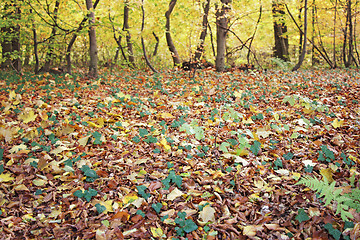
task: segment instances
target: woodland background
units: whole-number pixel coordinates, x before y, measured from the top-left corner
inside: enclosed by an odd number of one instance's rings
[[[197,239],[317,239],[360,240],[360,99],[358,0],[283,0],[263,1],[197,0],[190,1],[126,0],[122,1],[90,0],[3,0],[0,4],[1,51],[0,92],[0,239]]]
[[[153,66],[153,70],[167,68],[186,62],[198,62],[201,58],[214,64],[219,72],[232,66],[250,63],[260,69],[277,67],[292,68],[304,57],[304,67],[357,67],[359,63],[358,40],[358,1],[349,0],[317,1],[294,0],[252,1],[207,0],[179,1],[128,1],[48,1],[32,0],[22,1],[6,0],[1,3],[0,37],[2,53],[2,67],[10,67],[19,71],[22,65],[26,67],[30,66],[35,72],[48,71],[52,68],[61,68],[61,72],[71,72],[71,66],[80,67],[91,66],[90,68],[117,66],[143,69],[147,67],[146,61]],[[307,48],[303,47],[306,38]],[[302,49],[306,50],[301,58]]]

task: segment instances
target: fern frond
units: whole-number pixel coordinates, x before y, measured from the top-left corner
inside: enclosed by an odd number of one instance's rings
[[[338,188],[335,188],[336,183],[335,181],[330,184],[326,181],[321,181],[316,178],[308,177],[303,177],[295,184],[299,185],[302,184],[306,186],[314,191],[319,194],[319,196],[324,198],[325,206],[333,202],[337,203],[337,209],[335,214],[340,214],[342,219],[346,222],[349,218],[353,218],[352,214],[348,210],[350,206],[354,205],[360,209],[360,204],[356,206],[356,202],[352,195],[346,194],[342,194],[342,189]],[[358,193],[360,194],[360,190]]]

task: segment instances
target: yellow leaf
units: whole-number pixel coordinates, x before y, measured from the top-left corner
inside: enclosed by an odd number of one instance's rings
[[[131,193],[127,195],[122,199],[122,201],[125,205],[129,203],[133,202],[138,199],[138,197],[135,193]]]
[[[259,137],[266,138],[271,134],[272,134],[272,132],[267,130],[264,128],[259,128],[256,133]]]
[[[90,137],[90,135],[83,137],[78,140],[79,145],[82,146],[86,146],[88,141]]]
[[[171,148],[172,147],[168,144],[166,143],[168,143],[166,139],[164,138],[162,138],[162,141],[161,139],[160,144],[164,147],[165,151],[169,151]]]
[[[199,216],[202,220],[204,223],[205,221],[205,223],[210,221],[213,222],[215,221],[215,209],[210,206],[211,205],[206,205],[199,214]]]
[[[258,112],[254,106],[252,105],[250,105],[250,111],[255,113],[259,113]]]
[[[16,191],[29,191],[29,189],[23,184],[19,185],[14,188]]]
[[[244,91],[243,90],[239,90],[234,92],[234,96],[237,98],[241,98],[242,94]]]
[[[175,117],[170,113],[166,112],[161,114],[161,118],[166,119],[174,119]]]
[[[15,179],[12,177],[11,178],[11,173],[7,173],[5,174],[0,174],[0,182],[9,182]]]
[[[20,151],[21,150],[27,150],[27,146],[25,144],[22,144],[14,146],[8,151],[11,153],[16,153]]]
[[[11,101],[15,99],[16,95],[15,91],[13,89],[11,92],[10,90],[9,97],[10,102]]]
[[[91,203],[95,206],[98,203],[106,208],[106,210],[102,213],[107,214],[109,212],[114,212],[113,207],[113,200],[102,201],[98,200],[95,200]]]
[[[320,173],[323,177],[323,180],[326,180],[328,183],[332,183],[334,181],[333,176],[332,178],[333,173],[332,169],[328,168],[324,169],[320,169]]]
[[[53,211],[49,214],[48,218],[51,218],[56,219],[61,213],[62,212],[61,207],[58,209],[51,210]]]
[[[40,179],[35,179],[34,181],[33,179],[33,184],[37,186],[42,186],[46,184],[48,182],[46,180]]]
[[[242,122],[244,124],[250,124],[254,123],[252,119],[251,118],[250,116],[247,120],[243,119]]]
[[[151,232],[153,236],[153,237],[158,238],[164,237],[163,236],[163,230],[159,227],[160,228],[151,227]]]
[[[20,120],[23,120],[24,123],[28,123],[34,121],[36,119],[37,115],[36,113],[35,115],[33,110],[28,110],[30,111],[26,111],[20,114],[19,117]]]
[[[249,237],[253,237],[255,236],[257,231],[262,231],[263,229],[264,228],[260,225],[248,225],[250,226],[245,226],[243,229],[243,234]]]
[[[90,127],[97,128],[103,128],[101,126],[95,123],[88,121],[86,122],[88,123]]]
[[[335,128],[342,127],[344,123],[344,120],[340,120],[336,119],[332,122],[332,126]]]

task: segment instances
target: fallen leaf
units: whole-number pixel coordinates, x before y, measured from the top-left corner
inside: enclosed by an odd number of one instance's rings
[[[177,198],[178,197],[182,196],[184,193],[182,192],[177,188],[175,188],[171,193],[167,195],[167,200],[171,201]]]
[[[215,212],[216,212],[214,208],[213,209],[210,205],[206,205],[202,210],[201,212],[200,210],[199,216],[202,220],[202,221],[206,223],[210,221],[213,222],[215,221]]]

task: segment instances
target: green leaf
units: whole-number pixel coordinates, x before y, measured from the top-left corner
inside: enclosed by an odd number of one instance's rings
[[[291,160],[293,158],[294,154],[290,152],[288,152],[288,153],[283,155],[284,159],[287,160]]]
[[[0,162],[3,158],[4,149],[0,148]]]
[[[333,228],[332,224],[328,223],[324,225],[324,227],[329,233],[329,234],[337,240],[339,240],[341,236],[341,232],[338,230]]]
[[[0,173],[1,175],[4,171],[4,167],[2,163],[0,166]]]
[[[162,203],[157,203],[155,204],[156,203],[152,204],[152,208],[157,212],[155,213],[160,213],[162,206],[163,206]]]
[[[148,129],[141,129],[140,127],[139,132],[140,137],[144,137],[149,134],[147,130]]]
[[[184,225],[183,230],[187,233],[189,233],[193,231],[197,230],[198,226],[192,221],[194,220],[188,219],[186,220],[185,221],[185,227]]]
[[[139,216],[145,217],[145,213],[141,210],[137,210],[136,214],[141,215]]]
[[[150,194],[145,192],[145,190],[148,188],[144,185],[139,185],[141,186],[136,186],[137,189],[139,194],[146,200],[151,196]]]
[[[306,221],[310,219],[304,210],[304,208],[303,210],[302,208],[298,210],[298,214],[296,218],[294,218],[300,222],[298,223],[304,222],[302,221]]]
[[[96,131],[91,135],[95,138],[94,144],[97,144],[98,145],[102,143],[100,139],[102,135],[100,135],[102,134]]]
[[[133,137],[132,140],[133,142],[138,143],[141,141],[140,137],[137,135]]]
[[[79,190],[76,191],[72,194],[77,197],[82,198],[84,195],[83,191]]]
[[[88,188],[90,189],[84,191],[84,197],[87,202],[90,202],[91,198],[97,195],[97,191],[91,188]]]
[[[99,214],[100,214],[106,210],[106,207],[98,203],[96,204],[95,205],[96,209]]]
[[[257,141],[254,141],[253,146],[252,144],[250,148],[251,152],[255,155],[259,155],[258,154],[261,148],[261,143]]]

